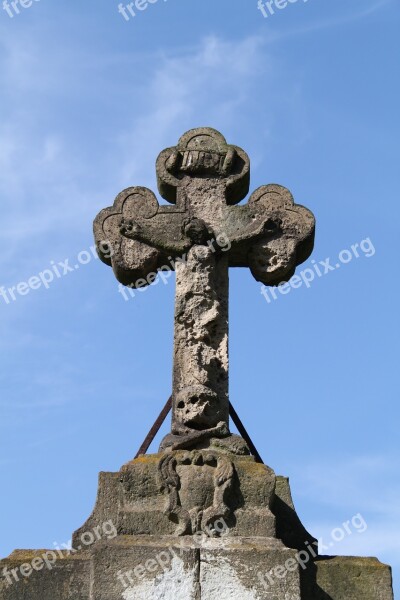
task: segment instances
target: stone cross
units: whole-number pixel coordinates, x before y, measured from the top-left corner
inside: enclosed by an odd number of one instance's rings
[[[256,280],[266,285],[277,285],[288,280],[294,274],[296,266],[308,258],[313,248],[315,222],[312,212],[295,203],[290,192],[280,185],[268,185],[258,188],[244,205],[237,205],[249,192],[250,160],[241,148],[230,145],[217,130],[199,127],[184,134],[176,146],[162,151],[156,162],[158,186],[161,196],[173,205],[160,205],[152,191],[142,187],[132,187],[120,192],[112,207],[101,210],[94,223],[95,238],[100,258],[112,267],[119,282],[132,287],[142,287],[153,283],[159,271],[174,269],[176,273],[172,432],[162,441],[161,450],[205,448],[213,443],[239,453],[246,453],[243,441],[229,432],[228,361],[228,267],[248,267]]]

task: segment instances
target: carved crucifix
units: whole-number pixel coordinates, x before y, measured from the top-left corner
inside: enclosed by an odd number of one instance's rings
[[[176,274],[172,432],[162,441],[161,450],[206,448],[213,444],[241,454],[247,452],[244,442],[229,432],[228,361],[228,267],[249,267],[255,279],[266,285],[276,285],[287,280],[294,274],[296,266],[308,258],[313,248],[315,221],[312,213],[303,206],[295,204],[290,192],[280,185],[268,185],[257,188],[245,205],[237,205],[249,191],[250,163],[248,156],[241,148],[229,145],[220,133],[211,128],[198,128],[185,133],[176,146],[165,150],[158,157],[156,166],[159,191],[162,197],[174,206],[160,205],[152,191],[141,187],[128,188],[118,195],[113,206],[100,212],[94,223],[95,238],[100,258],[112,267],[117,278],[124,285],[140,287],[153,283],[159,270],[175,268]]]

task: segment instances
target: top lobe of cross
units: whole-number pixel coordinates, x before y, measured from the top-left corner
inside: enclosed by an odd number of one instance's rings
[[[100,212],[94,223],[94,232],[100,258],[107,264],[111,265],[118,280],[125,285],[142,287],[155,280],[148,276],[170,264],[172,260],[184,255],[192,246],[205,244],[221,235],[230,242],[229,266],[249,267],[255,279],[267,285],[276,285],[291,278],[297,265],[307,259],[313,248],[315,222],[312,213],[302,206],[295,204],[290,191],[279,185],[265,185],[256,190],[245,205],[235,206],[248,194],[250,174],[250,160],[241,148],[229,145],[220,133],[210,128],[198,128],[185,133],[180,139],[177,146],[162,151],[157,160],[157,181],[161,196],[174,206],[159,204],[153,192],[144,187],[132,187],[120,192],[112,206]]]

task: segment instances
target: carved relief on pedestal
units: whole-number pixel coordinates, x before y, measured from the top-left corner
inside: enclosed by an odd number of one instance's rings
[[[216,522],[222,519],[229,520],[233,513],[229,495],[233,485],[235,472],[233,464],[228,455],[207,451],[194,451],[190,452],[179,452],[165,454],[159,462],[159,473],[162,489],[167,495],[165,514],[173,521],[178,524],[174,535],[192,535],[198,532],[205,531],[209,536],[218,537],[218,531],[215,526]]]

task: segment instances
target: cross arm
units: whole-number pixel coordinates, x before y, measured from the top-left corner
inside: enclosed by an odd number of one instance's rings
[[[303,206],[295,203],[292,195],[289,190],[279,185],[271,184],[259,187],[251,196],[246,207],[254,223],[253,227],[258,227],[253,236],[246,235],[246,231],[237,244],[232,246],[231,266],[248,266],[256,280],[268,285],[276,285],[289,279],[294,274],[296,267],[309,257],[313,249],[315,232],[315,219],[313,213]]]
[[[116,197],[113,206],[102,210],[97,216],[94,222],[94,235],[97,249],[100,259],[106,264],[112,267],[117,279],[125,285],[143,287],[143,280],[151,273],[171,264],[171,258],[175,258],[184,252],[191,244],[190,239],[184,234],[185,210],[184,202],[180,202],[175,206],[169,206],[159,205],[157,198],[151,190],[143,187],[131,187],[123,191]]]
[[[289,279],[294,274],[296,267],[307,259],[313,248],[315,228],[315,218],[309,209],[295,203],[289,189],[273,184],[262,186],[253,193],[246,204],[238,204],[246,196],[249,186],[250,162],[246,153],[239,147],[230,145],[220,133],[210,128],[199,128],[188,132],[181,137],[177,146],[162,151],[157,160],[157,180],[160,193],[171,205],[160,205],[152,190],[141,187],[131,187],[120,193],[112,206],[101,211],[95,220],[94,231],[100,259],[112,267],[117,278],[123,284],[141,288],[149,283],[148,276],[160,269],[173,268],[176,258],[184,257],[192,246],[208,244],[222,235],[229,246],[227,254],[229,266],[249,267],[255,279],[267,285],[276,285]]]

